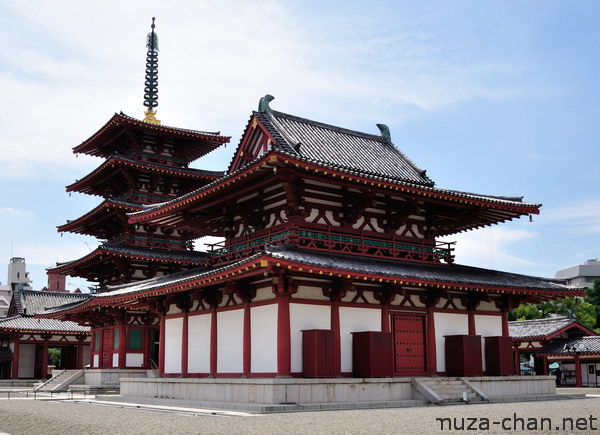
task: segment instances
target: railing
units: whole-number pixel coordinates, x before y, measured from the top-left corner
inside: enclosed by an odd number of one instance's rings
[[[136,246],[157,248],[170,249],[185,251],[193,250],[194,242],[185,240],[147,236],[126,234],[110,240],[110,243],[115,245],[122,244],[132,245]]]
[[[149,359],[149,365],[152,372],[153,372],[154,376],[158,378],[161,377],[160,371],[158,366],[153,359]]]
[[[286,243],[311,250],[344,253],[371,257],[397,259],[417,262],[450,264],[454,261],[453,248],[454,242],[426,242],[418,243],[408,242],[395,236],[379,237],[371,233],[344,233],[330,228],[326,231],[304,227],[299,227],[262,230],[231,240],[222,248],[223,243],[211,245],[210,259],[212,265],[223,265],[246,258],[268,245],[274,245]]]

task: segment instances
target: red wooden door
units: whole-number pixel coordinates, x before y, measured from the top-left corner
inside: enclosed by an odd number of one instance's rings
[[[393,315],[394,337],[394,369],[396,374],[420,374],[425,372],[425,343],[424,316],[398,314]]]
[[[102,360],[101,368],[108,368],[112,367],[112,335],[111,330],[102,330],[102,344],[101,348]]]

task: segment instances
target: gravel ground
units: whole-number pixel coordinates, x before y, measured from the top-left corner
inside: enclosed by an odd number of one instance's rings
[[[465,430],[472,424],[470,433],[549,433],[547,426],[542,430],[526,429],[530,418],[552,418],[552,433],[591,433],[600,432],[600,398],[583,399],[521,403],[475,405],[437,406],[395,409],[310,412],[232,417],[196,416],[135,409],[127,409],[66,401],[29,400],[21,399],[0,399],[0,432],[13,435],[24,434],[104,434],[233,434],[301,434],[354,434],[373,433],[422,434],[450,432],[447,421],[444,432],[436,418],[456,418],[459,428],[464,418]],[[579,420],[580,430],[556,430],[564,417]],[[504,430],[493,421],[501,422],[504,418],[509,430]],[[489,431],[485,426],[485,418],[489,419]],[[514,418],[523,418],[523,424]]]

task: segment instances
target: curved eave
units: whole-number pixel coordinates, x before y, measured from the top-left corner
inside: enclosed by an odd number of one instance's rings
[[[284,165],[296,168],[305,172],[331,178],[332,182],[340,182],[380,189],[384,192],[413,195],[431,201],[435,201],[462,206],[472,206],[485,208],[482,217],[484,221],[467,225],[440,233],[439,237],[467,230],[502,222],[525,215],[538,214],[541,204],[532,204],[496,197],[472,194],[424,186],[420,186],[368,174],[360,174],[356,172],[326,167],[317,163],[313,163],[275,151],[271,151],[243,168],[199,189],[168,202],[130,215],[129,223],[154,222],[169,225],[181,220],[180,216],[168,217],[174,213],[180,211],[192,205],[197,205],[238,183],[246,182],[245,178],[263,168],[275,169],[279,165]]]
[[[111,172],[116,173],[123,167],[127,167],[156,174],[165,174],[186,179],[215,180],[221,178],[221,175],[208,173],[201,171],[195,172],[192,170],[183,170],[173,167],[137,161],[132,161],[128,159],[112,156],[90,173],[81,179],[66,187],[66,192],[77,191],[84,193],[91,193],[93,186],[90,186],[96,178],[100,178],[103,180],[110,177]]]
[[[116,136],[116,132],[124,125],[137,127],[147,131],[151,131],[176,138],[194,141],[204,141],[200,144],[204,148],[195,154],[197,155],[191,157],[190,161],[194,160],[212,151],[218,147],[230,141],[230,137],[226,136],[222,136],[217,132],[211,133],[153,124],[124,115],[115,113],[111,119],[93,135],[79,145],[73,148],[73,153],[84,153],[90,155],[99,156],[106,155],[101,150],[101,145]]]
[[[103,259],[97,258],[103,255],[110,257],[116,257],[140,260],[144,260],[164,262],[184,264],[203,266],[207,263],[205,259],[189,260],[178,258],[170,258],[159,255],[151,255],[152,250],[148,249],[149,253],[137,254],[122,252],[116,252],[102,246],[100,246],[90,253],[76,260],[64,263],[55,267],[47,269],[48,273],[65,274],[76,271],[76,269],[92,265]]]
[[[128,205],[119,202],[115,202],[107,199],[89,212],[74,220],[57,227],[58,232],[68,232],[84,234],[91,234],[85,230],[86,225],[97,222],[107,217],[114,212],[115,209],[119,209],[122,213],[128,213],[143,210],[142,206],[132,204]]]
[[[91,299],[89,303],[72,309],[69,314],[84,311],[97,307],[131,306],[146,298],[154,297],[216,285],[223,284],[228,281],[242,279],[250,276],[263,275],[265,271],[270,271],[278,269],[312,275],[317,278],[332,277],[349,279],[356,282],[379,283],[385,282],[403,286],[429,288],[467,292],[471,291],[489,294],[524,295],[542,299],[550,299],[567,296],[580,296],[584,294],[584,290],[573,289],[564,291],[478,285],[446,281],[415,279],[397,276],[326,267],[281,259],[263,252],[236,263],[231,264],[218,269],[197,273],[190,272],[188,276],[178,277],[171,282],[167,282],[144,289],[144,281],[128,285],[119,286],[117,290],[103,293]]]

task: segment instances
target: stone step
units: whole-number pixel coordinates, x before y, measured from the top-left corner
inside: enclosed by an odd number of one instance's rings
[[[436,385],[426,384],[428,387],[435,391],[440,390],[454,390],[452,389],[461,390],[469,389],[470,388],[463,384],[457,385],[459,384],[441,385]]]
[[[450,399],[455,398],[459,400],[463,400],[463,395],[462,393],[458,394],[450,393],[437,393],[444,399]],[[470,402],[471,401],[476,399],[479,397],[476,393],[472,392],[466,394]]]

